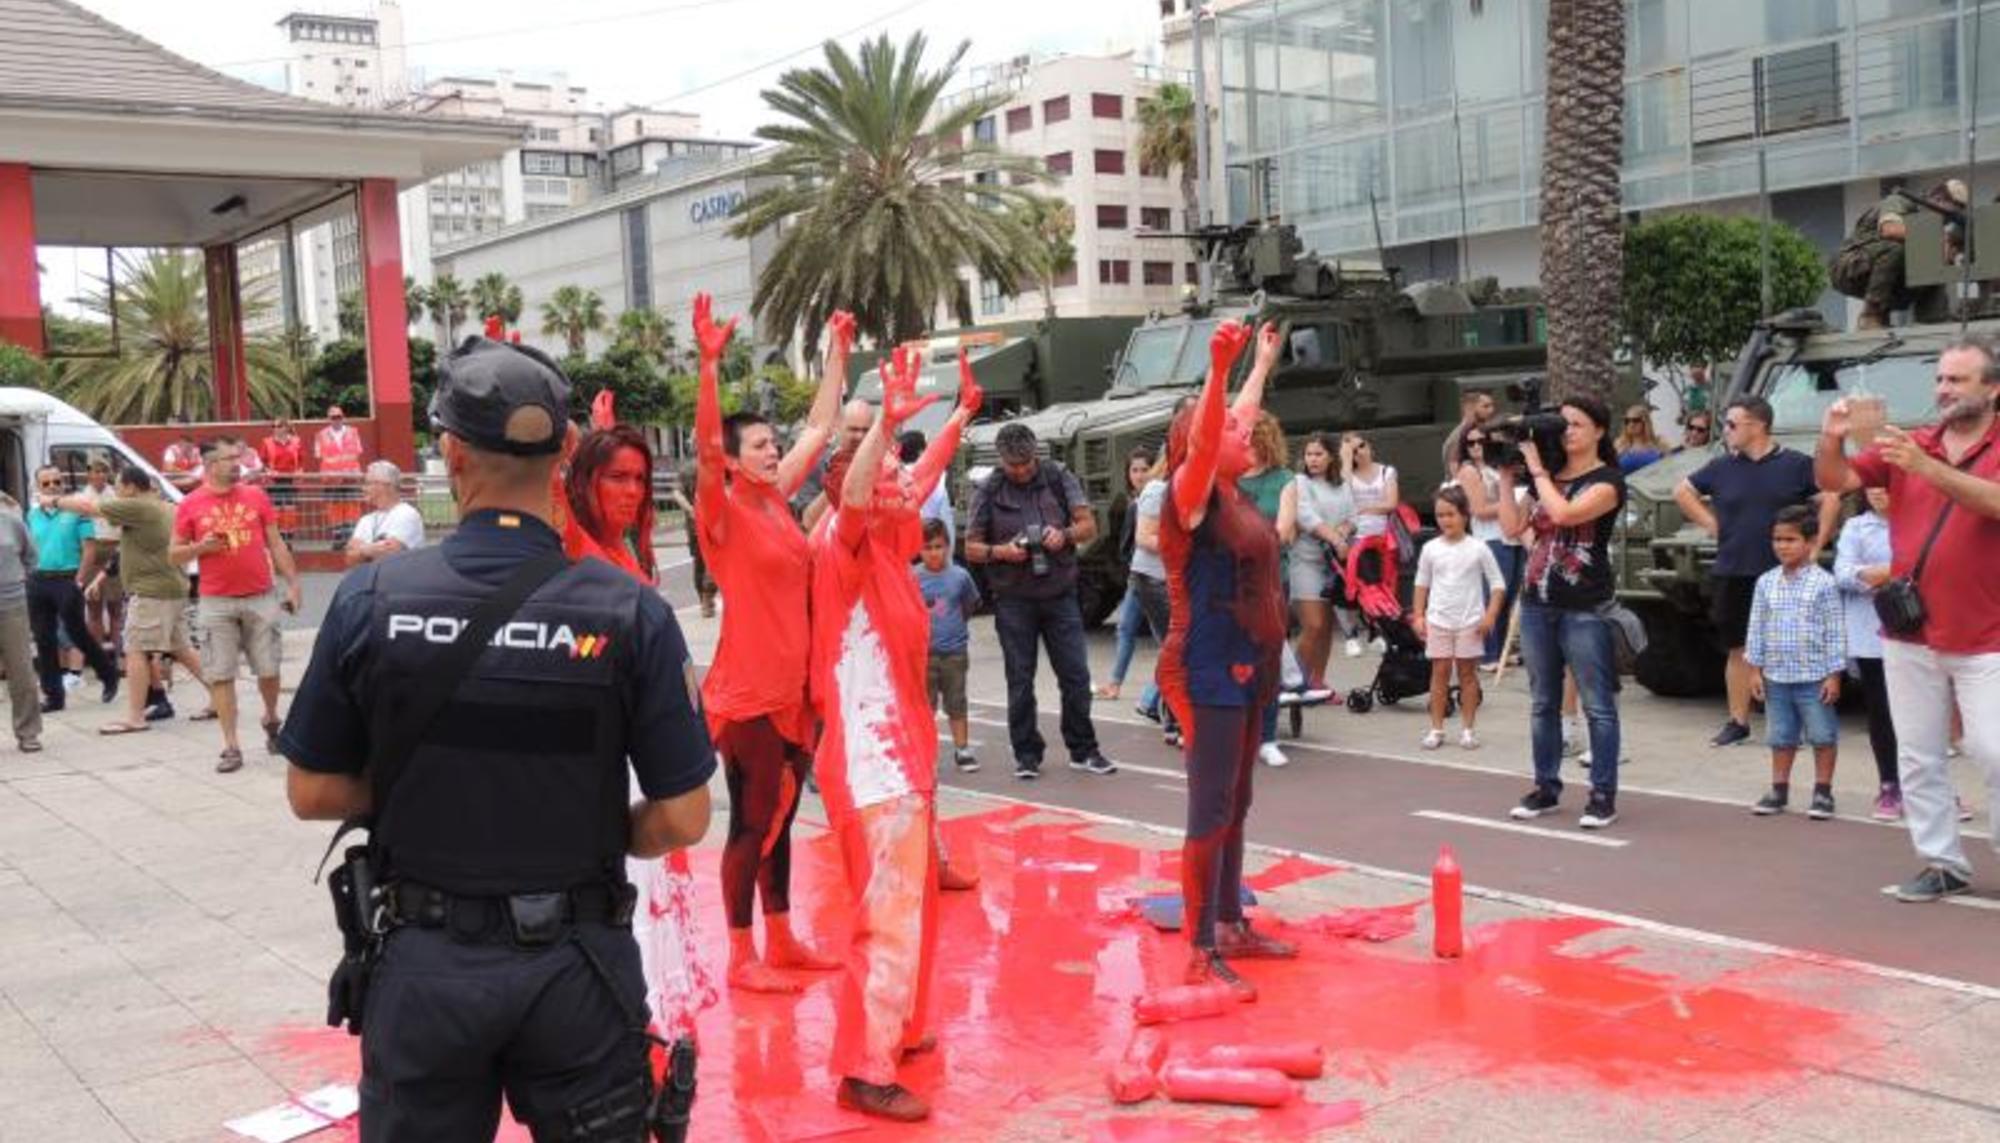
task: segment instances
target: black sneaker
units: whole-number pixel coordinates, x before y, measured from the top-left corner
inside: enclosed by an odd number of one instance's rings
[[[1615,823],[1618,817],[1614,796],[1606,792],[1593,791],[1584,813],[1579,819],[1579,827],[1588,830],[1597,830],[1605,828]]]
[[[150,705],[145,709],[144,716],[145,721],[152,722],[171,720],[176,716],[176,711],[170,701],[163,700]]]
[[[1836,811],[1834,798],[1830,791],[1814,791],[1808,812],[1809,818],[1813,820],[1826,820],[1835,816]]]
[[[1968,892],[1970,888],[1970,881],[1949,870],[1936,867],[1927,867],[1913,878],[1896,887],[1894,895],[1898,901],[1914,903],[1925,903]]]
[[[65,709],[65,702],[44,697],[40,705],[40,711],[45,714],[59,712]]]
[[[953,757],[954,764],[959,772],[966,773],[977,772],[980,768],[980,762],[970,749],[955,749]]]
[[[1778,790],[1774,788],[1765,794],[1752,808],[1753,814],[1760,816],[1771,816],[1785,813],[1788,807],[1788,792]]]
[[[1040,774],[1040,760],[1017,759],[1014,774],[1018,780],[1029,781],[1037,779]]]
[[[116,674],[103,681],[103,688],[101,694],[101,702],[107,704],[112,703],[118,696],[120,685],[120,679]]]
[[[1161,720],[1160,710],[1156,707],[1151,707],[1141,704],[1136,704],[1134,710],[1139,716],[1158,724]]]
[[[1558,807],[1560,799],[1558,789],[1548,786],[1538,785],[1524,797],[1510,812],[1510,816],[1516,820],[1531,820],[1555,811]]]
[[[1753,736],[1750,728],[1742,723],[1731,720],[1726,722],[1720,730],[1711,740],[1710,747],[1717,748],[1732,746],[1746,742]]]
[[[1094,751],[1083,759],[1072,758],[1069,764],[1072,769],[1084,771],[1094,775],[1103,776],[1117,773],[1117,766],[1098,752]]]

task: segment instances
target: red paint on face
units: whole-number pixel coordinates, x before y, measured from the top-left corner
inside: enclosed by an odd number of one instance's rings
[[[598,505],[602,522],[610,536],[621,537],[636,524],[641,510],[649,493],[647,464],[644,457],[638,450],[627,447],[618,449],[611,461],[598,471],[593,481],[593,494]]]
[[[1331,934],[1333,919],[1370,912],[1410,916],[1416,905],[1344,910],[1282,926],[1266,914],[1259,922],[1301,945],[1300,960],[1240,965],[1261,996],[1232,1015],[1163,1029],[1171,1058],[1189,1058],[1214,1045],[1306,1041],[1325,1047],[1329,1071],[1289,1107],[1259,1113],[1156,1102],[1115,1109],[1103,1083],[1133,1037],[1133,997],[1179,980],[1186,954],[1183,940],[1133,919],[1124,899],[1162,888],[1178,869],[1177,855],[1098,839],[1091,824],[1022,805],[945,823],[949,851],[985,872],[978,890],[942,900],[933,1014],[939,1049],[904,1066],[901,1081],[935,1103],[930,1123],[891,1127],[837,1109],[828,1068],[836,980],[814,976],[799,997],[731,993],[701,1016],[701,1085],[691,1138],[772,1141],[855,1133],[870,1139],[1066,1138],[1133,1143],[1201,1138],[1287,1143],[1360,1119],[1363,1106],[1391,1098],[1390,1086],[1430,1084],[1445,1072],[1562,1096],[1725,1108],[1878,1046],[1841,1013],[1800,1002],[1799,996],[1830,995],[1826,968],[1762,957],[1733,972],[1697,981],[1634,965],[1615,924],[1582,918],[1526,918],[1471,929],[1463,960],[1438,962],[1420,942],[1358,943]],[[359,1077],[357,1042],[336,1029],[282,1030],[264,1040],[258,1057],[296,1092]],[[834,838],[821,834],[796,845],[793,901],[798,923],[827,945],[844,940],[845,886]],[[1253,878],[1278,906],[1312,864],[1291,858]],[[720,915],[715,849],[694,855],[704,915]],[[525,1132],[504,1127],[500,1139],[525,1139]]]

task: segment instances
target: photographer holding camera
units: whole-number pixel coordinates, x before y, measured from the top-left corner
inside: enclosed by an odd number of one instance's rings
[[[1100,775],[1116,773],[1116,766],[1101,755],[1090,713],[1091,704],[1084,627],[1077,596],[1078,561],[1075,549],[1096,537],[1094,516],[1077,478],[1060,464],[1037,456],[1037,439],[1027,424],[1005,424],[996,435],[999,467],[975,488],[965,539],[966,562],[985,565],[1008,687],[1008,727],[1018,780],[1038,778],[1046,743],[1038,727],[1034,686],[1038,640],[1047,647],[1061,693],[1061,731],[1073,768]]]
[[[1505,535],[1525,538],[1531,547],[1519,604],[1521,646],[1530,677],[1532,751],[1535,786],[1510,813],[1524,821],[1555,811],[1560,801],[1562,750],[1560,712],[1565,671],[1576,677],[1589,732],[1592,791],[1579,825],[1595,831],[1615,823],[1620,729],[1616,698],[1617,670],[1612,622],[1603,612],[1616,600],[1608,548],[1626,497],[1625,482],[1609,437],[1610,413],[1599,399],[1574,395],[1559,404],[1560,429],[1553,414],[1536,413],[1489,427],[1488,437],[1513,437],[1521,464],[1502,467],[1498,502]],[[1524,469],[1532,499],[1523,505],[1514,491]]]

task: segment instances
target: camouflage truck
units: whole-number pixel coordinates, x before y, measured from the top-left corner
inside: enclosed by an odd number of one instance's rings
[[[1774,406],[1774,434],[1779,444],[1812,454],[1825,409],[1840,397],[1865,392],[1886,397],[1888,422],[1906,429],[1935,421],[1934,385],[1937,360],[1945,347],[1965,333],[2000,338],[2000,205],[1985,205],[1974,211],[1975,251],[1988,251],[1970,268],[1943,261],[1945,220],[1933,213],[1908,220],[1906,283],[1958,297],[1970,319],[1846,332],[1814,310],[1790,311],[1757,323],[1713,409],[1717,416],[1738,395],[1760,395]],[[1676,486],[1722,450],[1719,442],[1705,449],[1677,452],[1633,474],[1614,552],[1618,594],[1646,623],[1650,645],[1637,664],[1638,681],[1656,694],[1680,697],[1720,692],[1725,654],[1713,624],[1709,570],[1715,556],[1715,541],[1683,518],[1673,499]]]
[[[981,419],[1008,418],[1059,403],[1089,400],[1103,394],[1108,384],[1108,366],[1140,320],[1134,317],[1096,317],[1088,318],[1052,318],[940,332],[916,345],[925,352],[926,365],[917,389],[921,395],[936,394],[941,398],[905,427],[932,435],[951,414],[958,390],[958,363],[962,356],[971,360],[975,378],[985,394]],[[881,389],[877,367],[883,355],[878,351],[856,352],[852,365],[855,395],[880,405]]]
[[[1125,456],[1137,444],[1160,445],[1180,398],[1197,391],[1207,371],[1209,338],[1223,320],[1276,321],[1286,346],[1269,384],[1266,403],[1291,436],[1352,429],[1368,432],[1382,461],[1397,466],[1402,489],[1427,513],[1426,495],[1443,480],[1441,444],[1458,421],[1463,392],[1492,390],[1504,408],[1518,398],[1519,382],[1543,369],[1547,356],[1541,306],[1521,296],[1479,305],[1466,288],[1446,283],[1402,288],[1392,271],[1320,259],[1303,251],[1292,227],[1213,227],[1199,235],[1221,284],[1217,302],[1150,317],[1134,331],[1112,367],[1111,388],[1095,401],[1059,404],[1019,418],[1033,429],[1044,451],[1075,472],[1098,519],[1099,538],[1082,551],[1081,604],[1087,622],[1102,622],[1122,596],[1125,572],[1117,551],[1127,503]],[[973,426],[962,454],[955,500],[962,514],[970,504],[972,488],[995,470],[997,422]]]

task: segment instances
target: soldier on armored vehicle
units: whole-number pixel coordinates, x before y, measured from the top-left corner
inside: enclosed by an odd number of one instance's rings
[[[1912,285],[1907,272],[1910,221],[1921,211],[1929,210],[1945,220],[1941,257],[1946,265],[1957,262],[1963,247],[1964,212],[1969,200],[1964,182],[1952,178],[1936,184],[1920,199],[1900,187],[1861,215],[1843,245],[1830,262],[1830,279],[1836,290],[1865,303],[1855,327],[1862,330],[1885,328],[1892,313],[1909,308],[1917,322],[1943,321],[1949,314],[1949,294],[1938,285]]]

